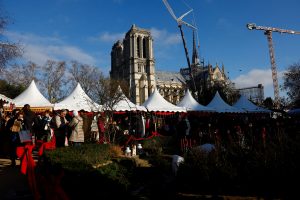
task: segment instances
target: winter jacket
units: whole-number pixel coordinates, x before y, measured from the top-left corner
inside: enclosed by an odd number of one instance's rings
[[[69,139],[70,142],[84,142],[84,134],[83,125],[83,121],[82,117],[78,116],[77,116],[73,118],[69,125],[72,129],[72,131],[71,135]]]

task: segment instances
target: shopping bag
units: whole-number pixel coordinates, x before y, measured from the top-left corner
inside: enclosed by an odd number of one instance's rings
[[[20,132],[19,130],[19,135],[20,141],[21,143],[28,142],[32,142],[32,135],[29,130],[21,130]]]

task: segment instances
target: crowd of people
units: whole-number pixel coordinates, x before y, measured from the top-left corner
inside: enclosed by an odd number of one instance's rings
[[[71,145],[74,146],[78,146],[86,141],[95,142],[99,141],[101,137],[104,137],[104,118],[99,114],[95,114],[91,117],[84,111],[74,111],[62,110],[55,112],[47,110],[42,113],[35,113],[30,109],[30,105],[26,104],[22,109],[15,109],[11,112],[6,112],[0,111],[0,152],[2,155],[6,155],[10,157],[12,166],[16,166],[16,150],[17,146],[21,146],[28,142],[33,143],[37,141],[48,142],[55,138],[56,147],[62,147]]]
[[[37,141],[50,142],[55,136],[56,147],[74,146],[76,147],[85,142],[125,144],[125,140],[130,136],[137,138],[147,138],[156,133],[160,135],[171,136],[177,140],[177,149],[183,151],[182,141],[188,141],[187,147],[196,146],[209,143],[217,146],[228,147],[233,145],[237,145],[243,148],[252,148],[259,145],[264,146],[271,140],[281,141],[286,137],[296,137],[299,132],[299,119],[295,118],[285,118],[281,117],[273,118],[265,114],[249,114],[245,115],[221,114],[212,113],[203,115],[188,113],[177,113],[170,115],[164,116],[153,113],[146,113],[142,112],[134,113],[126,112],[108,117],[103,113],[88,113],[83,110],[77,111],[62,110],[54,112],[47,110],[42,113],[35,113],[30,109],[30,105],[26,104],[22,109],[16,109],[11,112],[1,112],[0,117],[0,152],[3,154],[8,154],[14,167],[15,163],[17,146],[24,144],[24,138],[19,136],[21,131],[26,130],[28,134],[25,138],[31,142]]]
[[[189,141],[188,147],[199,146],[205,144],[212,144],[218,147],[227,148],[239,146],[239,147],[251,149],[264,147],[271,142],[281,143],[286,139],[299,139],[300,133],[300,119],[296,117],[282,116],[274,117],[269,114],[255,113],[257,114],[226,114],[218,113],[206,115],[192,114],[187,114],[179,115],[179,118],[169,118],[164,124],[164,125],[159,132],[169,135],[174,135],[179,141],[183,139]],[[177,145],[182,148],[182,143]]]

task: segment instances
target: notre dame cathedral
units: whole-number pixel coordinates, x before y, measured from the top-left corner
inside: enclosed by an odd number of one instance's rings
[[[133,25],[126,34],[122,42],[118,41],[113,45],[111,53],[111,68],[110,75],[112,79],[121,80],[125,80],[129,87],[129,91],[128,98],[134,103],[140,105],[149,97],[154,90],[155,87],[165,99],[174,104],[177,104],[185,94],[185,90],[188,86],[190,82],[188,73],[190,68],[181,68],[179,73],[173,72],[155,71],[155,60],[153,50],[153,39],[149,30],[139,28]],[[225,74],[224,65],[221,70],[217,65],[213,68],[210,64],[206,67],[202,66],[199,62],[196,46],[194,41],[193,53],[191,66],[195,75],[195,82],[200,83],[202,79],[209,85],[213,85],[215,81],[224,82],[228,80]],[[201,88],[201,83],[196,86]]]

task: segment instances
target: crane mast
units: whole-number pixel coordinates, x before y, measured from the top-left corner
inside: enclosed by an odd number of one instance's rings
[[[269,50],[270,60],[271,64],[272,76],[274,91],[275,106],[277,109],[281,106],[280,105],[279,87],[278,80],[277,69],[275,61],[274,47],[273,46],[272,32],[286,33],[291,34],[300,34],[300,32],[298,31],[281,29],[272,27],[259,26],[255,26],[257,25],[253,23],[250,23],[246,25],[249,30],[261,30],[265,31],[264,33],[267,37]]]
[[[186,58],[188,65],[190,75],[193,87],[193,91],[195,95],[196,91],[196,87],[194,79],[193,72],[192,70],[190,61],[188,51],[187,49],[185,40],[183,31],[182,29],[182,25],[180,24],[177,26],[179,27],[182,39],[185,52]]]
[[[171,15],[177,23],[178,27],[180,30],[181,36],[183,43],[185,53],[188,66],[191,80],[193,87],[193,94],[196,95],[197,95],[195,82],[194,79],[193,73],[191,67],[191,65],[187,48],[186,43],[184,36],[183,29],[182,31],[182,26],[183,24],[195,30],[197,29],[196,27],[184,21],[183,22],[183,18],[189,14],[189,13],[193,11],[192,9],[185,13],[179,17],[176,16],[173,10],[167,0],[162,0],[167,9]]]

